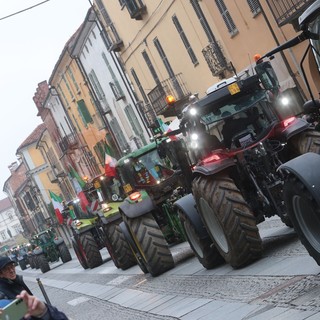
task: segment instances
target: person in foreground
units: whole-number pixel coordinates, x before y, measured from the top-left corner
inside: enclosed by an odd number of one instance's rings
[[[48,305],[41,301],[36,297],[29,294],[24,290],[18,295],[17,294],[17,298],[21,298],[26,304],[27,306],[28,312],[24,317],[24,319],[33,320],[31,319],[52,320],[68,320],[67,316],[62,312],[57,309],[56,307],[49,305]],[[0,313],[1,315],[1,310]]]
[[[6,299],[11,300],[15,299],[18,294],[23,290],[27,291],[31,296],[32,294],[30,290],[24,282],[22,276],[16,274],[15,266],[13,261],[9,257],[1,256],[0,259],[0,299]]]

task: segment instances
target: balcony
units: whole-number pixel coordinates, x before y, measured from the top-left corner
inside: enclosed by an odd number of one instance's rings
[[[176,114],[171,114],[172,108],[169,108],[166,101],[166,96],[171,95],[175,97],[176,101],[175,107],[178,109],[181,109],[181,105],[185,103],[189,97],[190,93],[182,79],[182,74],[180,73],[171,78],[164,80],[148,93],[148,97],[153,109],[157,116],[160,115],[169,116],[173,116]]]
[[[207,63],[212,73],[212,75],[218,77],[223,78],[225,77],[224,72],[228,69],[228,65],[226,59],[220,46],[218,42],[212,42],[206,47],[202,50],[202,52]]]
[[[74,135],[70,134],[61,139],[58,143],[58,144],[60,148],[63,153],[67,153],[67,151],[72,149],[76,149],[78,145],[78,142]]]
[[[142,2],[141,0],[124,0],[126,6],[131,18],[137,20],[142,20],[142,16],[146,13],[146,7]]]
[[[268,0],[267,3],[278,25],[278,26],[282,26],[286,24],[294,22],[308,6],[309,6],[316,0],[294,0],[296,1],[290,0]]]

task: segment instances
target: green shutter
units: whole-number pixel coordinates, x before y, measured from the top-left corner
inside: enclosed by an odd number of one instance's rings
[[[86,124],[94,122],[85,104],[84,100],[80,100],[78,101],[77,102],[78,106],[78,110],[82,118]]]

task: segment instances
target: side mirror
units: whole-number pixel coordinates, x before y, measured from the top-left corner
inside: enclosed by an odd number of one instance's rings
[[[264,88],[273,92],[274,93],[278,93],[280,85],[278,79],[270,62],[266,61],[267,62],[262,62],[258,63],[255,67],[255,70]]]

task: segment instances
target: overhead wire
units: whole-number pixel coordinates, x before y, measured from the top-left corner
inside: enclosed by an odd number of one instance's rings
[[[11,17],[24,12],[28,10],[32,9],[45,3],[51,0],[46,0],[44,1],[43,1],[30,7],[24,9],[11,14],[3,17],[1,18],[0,19],[1,20],[3,20]]]

